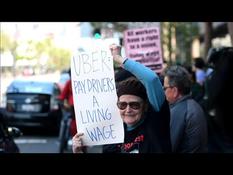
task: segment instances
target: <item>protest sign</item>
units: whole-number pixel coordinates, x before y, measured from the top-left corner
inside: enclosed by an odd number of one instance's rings
[[[111,54],[108,48],[100,48],[87,52],[79,52],[74,55],[71,60],[71,68],[72,86],[74,102],[76,121],[77,125],[77,129],[79,133],[84,133],[83,140],[84,145],[99,145],[117,143],[122,143],[124,139],[124,135],[123,122],[116,104],[117,100],[116,89],[114,76],[113,61]]]
[[[162,65],[163,63],[161,50],[160,37],[159,27],[151,27],[149,28],[134,29],[126,30],[124,33],[124,46],[125,48],[126,56],[135,60],[141,63],[150,68],[158,73],[162,71]]]

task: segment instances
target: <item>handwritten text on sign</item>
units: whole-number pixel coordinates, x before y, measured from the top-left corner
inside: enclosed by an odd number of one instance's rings
[[[124,138],[123,123],[116,105],[117,99],[114,76],[113,64],[113,60],[108,51],[102,50],[96,51],[79,53],[74,56],[71,61],[71,65],[72,87],[74,100],[76,121],[77,123],[77,129],[79,133],[82,132],[84,133],[83,141],[85,145],[97,145],[117,143],[122,143]]]
[[[157,72],[161,72],[162,68],[162,62],[163,64],[161,50],[159,27],[154,27],[152,28],[148,28],[136,29],[126,30],[124,33],[124,40],[126,53],[127,57],[131,58],[149,67]]]

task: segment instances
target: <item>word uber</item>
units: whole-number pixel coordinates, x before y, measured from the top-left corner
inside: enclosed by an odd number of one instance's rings
[[[88,54],[89,53],[83,53],[76,55],[78,56],[73,57],[74,69],[76,76],[93,73],[100,72],[110,71],[112,66],[111,58],[112,57],[108,56],[107,51],[101,50],[99,51],[95,51]]]

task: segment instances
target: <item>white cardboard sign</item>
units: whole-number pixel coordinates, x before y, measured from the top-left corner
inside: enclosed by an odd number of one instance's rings
[[[114,75],[113,61],[112,57],[108,48],[101,49],[97,48],[99,49],[87,52],[83,52],[75,54],[71,60],[71,68],[72,86],[74,102],[76,120],[78,133],[84,133],[83,140],[84,145],[99,145],[117,143],[122,143],[124,139],[124,133],[123,122],[116,104],[117,100],[116,89]]]
[[[159,27],[152,27],[148,28],[132,29],[124,31],[124,43],[126,54],[126,56],[135,60],[149,67],[159,73],[160,72],[162,71],[162,65],[163,63],[161,50],[160,37]]]

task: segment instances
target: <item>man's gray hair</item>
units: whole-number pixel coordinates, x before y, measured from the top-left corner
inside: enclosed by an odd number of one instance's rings
[[[169,81],[169,85],[173,87],[177,87],[179,91],[182,95],[186,95],[190,93],[191,87],[192,82],[191,84],[190,76],[187,70],[183,67],[178,65],[173,65],[175,66],[168,67],[165,71],[165,76],[167,76]]]

